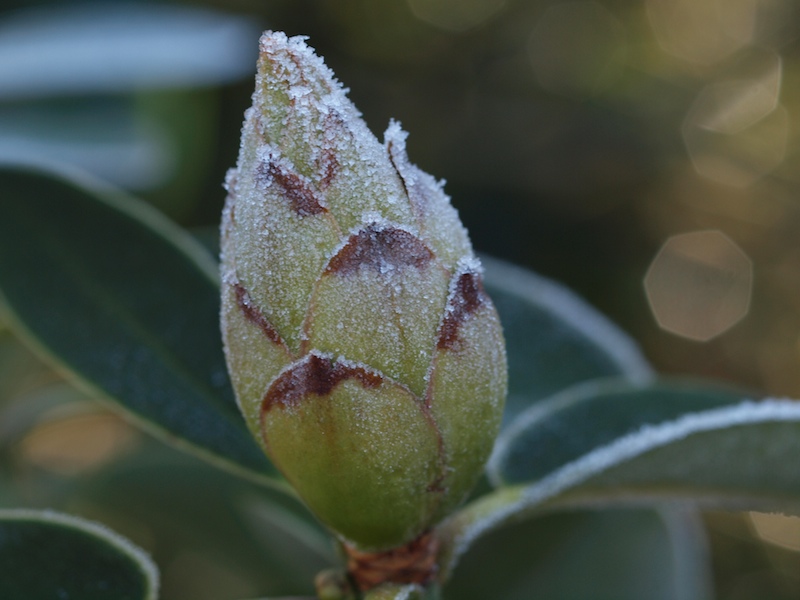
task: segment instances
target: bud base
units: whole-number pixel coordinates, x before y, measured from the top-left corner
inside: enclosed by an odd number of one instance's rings
[[[344,543],[344,548],[347,555],[347,570],[360,591],[367,591],[383,583],[414,584],[425,586],[434,580],[438,567],[436,561],[439,548],[439,539],[428,530],[407,544],[387,551],[373,553],[361,552]]]

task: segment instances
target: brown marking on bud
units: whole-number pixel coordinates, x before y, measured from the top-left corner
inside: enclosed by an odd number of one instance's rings
[[[228,208],[228,215],[232,226],[236,224],[236,198],[231,192],[226,196],[225,203],[225,207]]]
[[[395,143],[390,141],[387,146],[390,161],[400,180],[405,193],[408,198],[417,220],[422,221],[425,217],[426,212],[430,202],[425,186],[419,180],[421,171],[410,162],[405,149],[397,147]]]
[[[285,347],[285,342],[271,324],[252,301],[246,289],[240,283],[235,283],[234,287],[237,303],[247,320],[258,326],[268,339],[274,343],[279,344]]]
[[[282,194],[289,202],[293,211],[300,217],[305,217],[327,212],[327,208],[322,203],[315,192],[296,174],[288,171],[274,160],[270,159],[259,164],[257,168],[257,179],[266,186],[274,182],[281,190]]]
[[[325,147],[327,148],[323,148],[320,160],[321,166],[321,172],[320,185],[321,189],[325,189],[330,186],[338,171],[340,166],[334,149]]]
[[[418,238],[409,232],[393,227],[380,227],[373,224],[351,236],[343,247],[330,261],[324,273],[334,273],[345,276],[355,273],[363,266],[382,273],[387,268],[414,267],[420,269],[429,263],[435,257],[430,249]]]
[[[449,301],[444,318],[440,327],[437,348],[441,350],[456,350],[460,347],[459,331],[468,316],[476,312],[487,301],[480,274],[469,271],[461,274],[455,284],[455,289]]]
[[[322,147],[318,160],[318,166],[320,174],[320,180],[319,185],[322,190],[327,189],[331,184],[338,173],[340,166],[336,152],[336,145],[339,140],[338,138],[346,131],[344,118],[336,111],[331,110],[326,116],[323,126]]]
[[[412,195],[416,196],[416,194],[412,194],[411,188],[414,187],[416,182],[410,179],[408,171],[410,170],[411,165],[406,153],[396,148],[396,144],[391,141],[387,144],[387,149],[391,164],[400,179],[406,194],[415,205],[419,199],[415,197],[412,199]]]
[[[371,389],[379,387],[383,382],[381,375],[356,366],[351,366],[336,362],[332,359],[311,353],[307,359],[285,371],[273,382],[262,401],[261,414],[264,414],[276,405],[282,408],[297,406],[307,396],[312,394],[321,397],[329,395],[337,385],[348,379],[356,379],[364,388]]]
[[[387,551],[372,553],[362,552],[346,544],[343,545],[347,556],[347,570],[362,593],[385,583],[428,585],[435,579],[438,571],[437,559],[440,547],[440,539],[431,531],[426,531],[407,544]]]

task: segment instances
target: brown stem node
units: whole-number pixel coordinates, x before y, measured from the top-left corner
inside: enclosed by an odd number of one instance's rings
[[[413,584],[424,586],[432,582],[436,575],[438,568],[436,561],[439,548],[439,540],[431,531],[427,531],[405,545],[382,552],[371,553],[359,551],[345,544],[348,572],[359,589],[363,592],[384,583]]]

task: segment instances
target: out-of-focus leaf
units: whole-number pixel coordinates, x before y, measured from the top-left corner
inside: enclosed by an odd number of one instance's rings
[[[97,472],[84,474],[78,479],[68,481],[55,499],[64,510],[102,520],[124,535],[143,544],[156,539],[152,557],[162,566],[162,592],[165,597],[207,600],[312,592],[314,574],[336,562],[333,544],[328,534],[298,501],[284,494],[257,486],[163,445],[145,440],[137,452]]]
[[[14,330],[40,353],[70,373],[96,395],[115,401],[138,421],[163,438],[268,484],[278,482],[277,473],[249,434],[237,408],[229,382],[218,332],[218,299],[216,263],[193,238],[142,203],[97,187],[91,189],[55,174],[6,166],[0,169],[0,268],[0,304]]]
[[[130,189],[142,190],[163,184],[174,172],[176,161],[174,143],[166,131],[166,126],[148,115],[139,114],[131,99],[115,98],[77,102],[71,99],[4,107],[0,110],[0,160],[35,163],[54,162],[68,163],[89,172],[105,181]]]
[[[505,420],[506,426],[519,413],[532,404],[579,382],[603,377],[622,376],[638,382],[648,381],[652,376],[650,368],[634,342],[610,321],[563,286],[508,263],[482,256],[485,269],[485,285],[500,315],[506,339],[509,370],[509,392],[506,404]]]
[[[0,411],[18,397],[34,390],[42,386],[56,382],[60,379],[54,372],[12,335],[10,331],[0,328]]]
[[[444,600],[483,600],[487,598],[501,598],[505,600],[527,600],[535,598],[566,600],[709,600],[712,596],[706,544],[701,523],[689,511],[673,508],[658,510],[623,510],[571,512],[547,516],[496,531],[476,543],[463,558],[444,588]]]
[[[97,524],[70,516],[46,511],[14,510],[0,510],[0,596],[5,600],[71,599],[90,600],[156,600],[158,591],[158,573],[153,563],[142,551],[120,536]]]
[[[0,99],[7,99],[55,94],[129,91],[145,88],[185,87],[220,83],[251,73],[255,63],[259,28],[245,18],[195,8],[153,4],[115,3],[87,3],[55,9],[21,11],[5,16],[0,25]]]

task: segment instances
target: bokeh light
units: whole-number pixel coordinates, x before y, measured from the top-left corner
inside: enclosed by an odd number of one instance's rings
[[[677,57],[696,63],[711,64],[719,61],[746,45],[753,39],[760,0],[647,0],[646,5],[649,18],[657,39],[663,50]]]
[[[774,53],[765,63],[761,73],[750,79],[731,80],[710,84],[703,89],[689,111],[682,128],[683,138],[693,165],[700,175],[719,182],[737,187],[747,186],[778,167],[785,160],[789,133],[789,116],[785,108],[778,103],[782,76],[782,62]]]
[[[112,461],[133,447],[139,436],[139,431],[118,417],[109,413],[92,412],[85,414],[79,414],[65,418],[54,418],[46,420],[30,431],[20,444],[21,457],[27,463],[48,471],[64,475],[75,475],[98,468]]]
[[[597,2],[576,0],[552,5],[544,12],[536,24],[528,42],[528,52],[534,72],[540,85],[548,91],[559,93],[595,93],[605,88],[618,77],[623,67],[626,54],[625,32],[622,24],[602,5]]]
[[[745,253],[725,235],[717,230],[679,234],[668,239],[651,263],[644,280],[645,289],[652,312],[661,328],[677,335],[696,341],[707,341],[727,331],[748,313],[752,284],[752,263]]]
[[[429,24],[441,29],[454,32],[463,32],[474,28],[484,23],[504,7],[506,0],[407,0],[410,8],[417,18]]]

